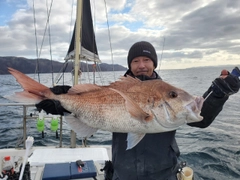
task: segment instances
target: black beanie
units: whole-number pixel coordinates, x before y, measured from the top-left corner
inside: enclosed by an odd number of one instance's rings
[[[151,43],[145,41],[141,41],[139,42],[135,42],[137,43],[133,44],[128,53],[128,66],[130,70],[130,65],[132,60],[137,57],[141,56],[145,56],[150,58],[153,62],[156,69],[158,62],[157,55],[155,49]]]

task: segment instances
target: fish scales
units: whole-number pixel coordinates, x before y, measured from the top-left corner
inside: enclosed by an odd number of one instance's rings
[[[130,76],[122,77],[118,81],[114,82],[107,86],[100,86],[88,84],[78,85],[71,88],[67,94],[54,95],[49,88],[37,82],[20,72],[9,67],[9,72],[13,75],[23,88],[25,90],[11,97],[13,100],[18,101],[33,102],[38,103],[45,99],[54,99],[59,101],[64,108],[74,114],[74,118],[69,118],[68,124],[83,137],[88,136],[93,133],[98,129],[114,132],[124,132],[128,133],[128,149],[133,147],[143,138],[146,133],[158,133],[175,130],[180,126],[186,123],[197,122],[203,119],[200,115],[203,102],[204,101],[202,97],[196,97],[179,88],[173,86],[161,80],[141,81]]]
[[[96,94],[97,93],[84,93],[84,97],[82,99],[81,95],[74,95],[69,97],[68,95],[58,95],[57,99],[60,101],[64,108],[72,111],[82,121],[92,127],[98,128],[100,127],[104,130],[108,130],[110,129],[116,132],[126,132],[133,131],[133,126],[139,132],[141,123],[131,118],[130,114],[126,113],[125,100],[117,93],[113,91],[108,89],[103,89],[105,90],[100,91]]]
[[[160,124],[153,121],[148,123],[138,120],[134,119],[128,112],[125,105],[125,100],[122,96],[106,87],[105,87],[100,90],[85,92],[76,96],[72,97],[68,95],[60,95],[67,97],[62,100],[59,96],[55,98],[60,101],[63,107],[77,115],[81,120],[83,122],[92,127],[101,129],[106,130],[110,129],[115,132],[123,132],[146,133],[154,133],[159,132]],[[161,98],[158,98],[155,94],[154,90],[144,91],[150,93],[142,93],[137,85],[141,87],[142,85],[140,82],[135,85],[131,83],[131,88],[127,87],[130,89],[123,88],[125,94],[131,98],[144,110],[149,111],[153,106],[151,105],[155,102],[153,100],[161,102]],[[122,86],[118,86],[114,85],[114,88],[122,90]],[[146,89],[152,89],[150,85]],[[72,101],[67,99],[71,97]],[[159,94],[159,97],[163,95]],[[146,88],[146,86],[143,87]]]

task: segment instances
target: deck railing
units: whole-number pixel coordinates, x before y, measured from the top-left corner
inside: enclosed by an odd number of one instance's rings
[[[35,107],[35,104],[29,103],[0,103],[0,106],[18,106],[23,108],[23,122],[22,120],[23,124],[23,142],[27,139],[27,119],[36,119],[39,117],[35,115],[30,114],[32,115],[27,115],[27,108],[31,107]],[[62,145],[62,128],[63,120],[61,115],[60,117],[60,123],[59,121],[60,129],[59,146],[61,149]],[[48,117],[47,115],[47,118],[51,118],[50,114]],[[26,148],[24,143],[23,143],[24,149]],[[71,140],[71,142],[75,142],[75,143],[77,142]],[[74,147],[76,147],[76,144],[75,145],[74,143]],[[72,139],[72,136],[71,137]]]

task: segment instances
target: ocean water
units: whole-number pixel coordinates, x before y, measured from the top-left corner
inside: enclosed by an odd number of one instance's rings
[[[240,92],[229,98],[222,111],[216,118],[214,122],[209,127],[204,129],[196,128],[185,125],[181,126],[177,131],[176,138],[181,152],[180,161],[186,161],[188,166],[194,170],[195,180],[236,180],[240,179],[240,113],[239,109],[240,103]],[[172,84],[185,90],[191,94],[200,96],[207,90],[213,80],[221,73],[222,67],[207,67],[203,68],[196,68],[177,70],[161,70],[159,73],[164,80]],[[22,138],[23,134],[22,119],[22,107],[6,107],[0,106],[0,148],[10,148],[19,146],[22,147]],[[36,120],[28,120],[27,125],[27,134],[35,138],[34,146],[58,146],[59,141],[56,137],[55,132],[50,130],[50,121],[45,122],[44,138],[42,138],[42,134],[37,131],[36,126]],[[11,102],[2,96],[11,94],[22,89],[11,75],[0,75],[0,103],[6,103]],[[99,131],[88,139],[88,144],[111,144],[111,132]],[[96,82],[100,85],[106,85],[120,77],[125,72],[115,72],[114,77],[112,72],[103,72],[100,74],[96,74]],[[70,146],[70,130],[65,122],[63,122],[63,146]],[[40,74],[41,83],[49,86],[52,84],[51,74]],[[82,83],[93,83],[92,73],[83,73],[83,78]],[[71,77],[69,73],[64,78],[64,83],[71,85]],[[28,115],[35,112],[35,108],[28,108]],[[76,144],[81,145],[81,140],[78,136]],[[233,65],[226,68],[231,72]],[[35,77],[33,74],[29,76]]]

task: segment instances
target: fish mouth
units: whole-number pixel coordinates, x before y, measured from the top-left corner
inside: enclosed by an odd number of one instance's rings
[[[184,121],[178,120],[180,121],[176,121],[176,117],[172,115],[169,111],[174,111],[171,106],[166,100],[161,106],[163,108],[164,114],[164,119],[165,119],[164,121],[158,120],[157,120],[158,124],[162,126],[162,127],[166,129],[173,130],[182,125],[183,123],[184,125]],[[157,119],[158,119],[154,113],[153,113],[156,119]]]
[[[194,97],[194,99],[186,104],[184,110],[185,108],[185,111],[182,116],[175,115],[174,117],[171,112],[172,111],[174,111],[168,102],[165,101],[161,106],[163,108],[164,116],[164,121],[158,120],[157,121],[161,126],[167,129],[175,129],[180,126],[186,123],[198,122],[202,120],[204,118],[201,116],[200,115],[204,100],[203,97]],[[156,119],[157,119],[156,115],[153,113]]]
[[[202,97],[195,97],[194,101],[193,101],[186,106],[186,108],[188,112],[186,120],[186,123],[197,122],[202,120],[204,118],[200,115],[204,100],[204,98]]]

